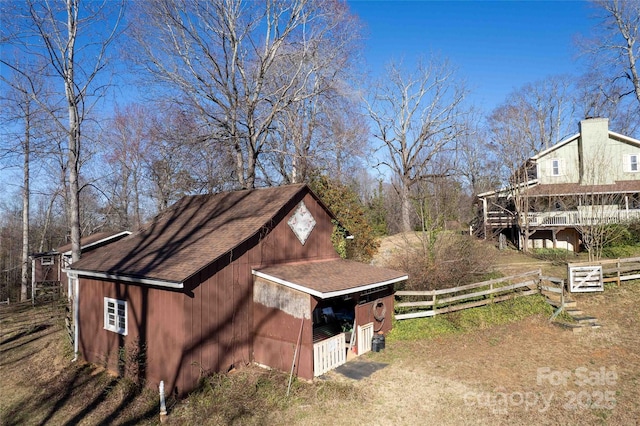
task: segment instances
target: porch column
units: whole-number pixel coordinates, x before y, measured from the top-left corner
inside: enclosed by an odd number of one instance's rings
[[[488,221],[487,202],[486,198],[482,198],[483,208],[483,219],[484,233],[484,237],[485,241],[487,239]]]
[[[625,194],[625,200],[626,220],[630,219],[629,218],[629,199],[627,194]]]

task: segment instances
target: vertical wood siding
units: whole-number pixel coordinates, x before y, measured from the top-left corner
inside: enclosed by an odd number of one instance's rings
[[[183,394],[194,388],[202,374],[227,370],[232,366],[245,364],[259,359],[277,368],[290,369],[301,320],[274,309],[253,304],[253,268],[276,263],[338,258],[330,239],[333,228],[330,217],[310,194],[303,193],[291,201],[275,219],[271,231],[242,242],[228,255],[212,263],[186,282],[184,291],[180,292],[157,288],[82,278],[80,286],[80,341],[81,355],[87,360],[117,371],[117,361],[120,348],[135,345],[143,339],[146,343],[146,377],[148,386],[154,386],[163,379],[168,389]],[[127,301],[129,308],[128,336],[122,336],[103,329],[103,297],[110,297]],[[305,244],[301,244],[286,222],[302,200],[316,220],[316,224]],[[299,362],[298,373],[303,378],[313,378],[312,320],[305,319]],[[309,313],[316,302],[310,298]]]

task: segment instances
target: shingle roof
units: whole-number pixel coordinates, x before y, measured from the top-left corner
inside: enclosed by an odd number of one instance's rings
[[[115,239],[123,236],[127,231],[120,231],[116,232],[101,232],[97,233],[81,238],[81,248],[84,249],[88,246],[90,246],[102,240]],[[56,251],[59,253],[64,253],[69,251],[72,249],[72,245],[73,244],[69,243],[64,245],[57,248]]]
[[[534,185],[525,191],[526,195],[531,196],[558,196],[562,195],[589,194],[624,193],[640,192],[640,180],[630,180],[628,181],[619,181],[614,184],[604,185],[581,185],[577,183],[555,184]]]
[[[340,259],[333,260],[287,264],[280,264],[266,267],[255,270],[254,274],[322,298],[331,297],[355,291],[378,287],[384,284],[389,284],[407,279],[406,274],[401,272],[357,262]]]
[[[72,264],[73,269],[176,282],[183,282],[193,275],[261,230],[295,196],[302,191],[308,191],[308,187],[302,184],[269,188],[229,192],[210,195],[187,196],[156,217],[149,226],[117,242],[93,252],[91,256]]]

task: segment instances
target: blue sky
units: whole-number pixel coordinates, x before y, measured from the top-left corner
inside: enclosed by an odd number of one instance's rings
[[[466,81],[474,103],[488,112],[500,103],[512,90],[551,75],[568,73],[577,75],[582,73],[576,62],[578,50],[574,41],[579,34],[587,36],[594,23],[592,5],[583,1],[387,1],[349,0],[351,9],[367,27],[367,39],[365,43],[365,55],[368,67],[374,75],[381,73],[385,63],[392,59],[401,59],[408,65],[419,56],[428,57],[431,51],[449,59]]]

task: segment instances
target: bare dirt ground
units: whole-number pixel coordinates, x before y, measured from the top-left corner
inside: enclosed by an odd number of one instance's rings
[[[640,425],[640,282],[627,282],[620,286],[609,286],[604,293],[576,295],[579,307],[599,320],[603,328],[576,334],[550,323],[546,317],[534,316],[518,322],[435,339],[406,342],[388,340],[385,351],[364,355],[365,359],[389,364],[361,381],[353,381],[333,372],[327,379],[344,383],[346,392],[335,396],[322,395],[322,381],[308,386],[319,397],[282,405],[282,410],[271,412],[266,418],[245,416],[235,424],[289,424],[312,425],[330,422],[334,424],[432,424],[455,425],[482,424],[526,425],[537,424]],[[152,424],[157,422],[157,391],[139,391],[129,383],[117,380],[97,367],[71,362],[72,353],[63,329],[58,308],[54,306],[33,309],[28,304],[0,308],[0,424]],[[527,271],[542,266],[548,274],[562,269],[510,251],[498,253],[502,267],[514,272]],[[182,402],[169,417],[169,424],[219,424],[219,421],[195,421],[188,415],[189,402]]]

